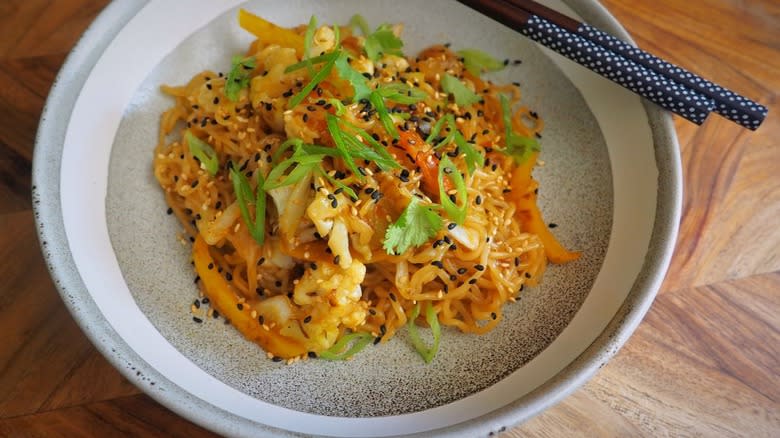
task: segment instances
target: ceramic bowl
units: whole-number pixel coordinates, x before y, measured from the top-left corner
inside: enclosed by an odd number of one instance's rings
[[[45,257],[66,305],[98,349],[132,382],[167,407],[197,423],[225,435],[442,436],[484,436],[523,421],[556,403],[592,376],[628,338],[650,306],[666,270],[676,236],[681,204],[681,173],[677,143],[669,115],[636,96],[453,1],[250,1],[114,2],[93,23],[69,57],[53,87],[40,124],[34,163],[35,212]],[[197,295],[187,249],[176,239],[181,227],[165,212],[166,206],[150,165],[161,112],[172,103],[158,91],[161,84],[182,84],[201,69],[227,69],[232,55],[243,52],[252,38],[237,26],[236,12],[239,5],[286,27],[303,23],[314,13],[322,23],[344,23],[358,11],[372,24],[404,22],[405,51],[412,54],[433,43],[450,42],[454,48],[480,48],[499,57],[524,61],[492,76],[496,82],[520,82],[525,103],[541,114],[547,124],[542,142],[544,166],[535,172],[541,183],[540,203],[546,219],[559,225],[554,232],[567,246],[584,252],[579,261],[549,268],[541,285],[523,292],[520,302],[507,306],[505,318],[496,330],[482,337],[445,330],[437,359],[426,366],[411,349],[403,331],[390,342],[370,348],[348,362],[307,361],[288,366],[267,360],[264,352],[220,320],[194,324],[188,309]],[[622,27],[595,1],[547,2],[559,10],[627,39]]]

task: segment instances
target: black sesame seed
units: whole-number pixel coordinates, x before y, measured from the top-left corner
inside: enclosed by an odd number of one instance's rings
[[[307,356],[312,359],[317,357],[316,353],[312,351],[311,351],[307,353]]]
[[[257,295],[262,296],[264,295],[265,291],[263,287],[258,286],[255,291]]]
[[[173,209],[169,207],[170,208],[168,208],[166,213],[169,215],[171,215],[173,213]]]
[[[204,321],[201,318],[194,316],[192,318],[194,322],[198,323],[202,323]]]
[[[548,226],[550,228],[556,228],[558,225],[555,223],[549,223]]]
[[[492,312],[491,315],[491,319],[496,320],[497,318],[497,314],[494,312]]]
[[[449,230],[453,230],[457,225],[456,223],[450,223],[447,225],[447,229]]]
[[[233,276],[232,273],[228,272],[226,272],[225,276],[227,281],[231,281],[233,280]]]
[[[519,266],[520,262],[520,258],[519,257],[515,257],[514,260],[514,264],[516,267]]]
[[[263,315],[259,315],[258,317],[258,321],[260,325],[263,325],[264,323],[264,317]]]
[[[476,283],[477,281],[477,279],[475,278],[471,278],[473,279],[470,279],[468,283],[472,285]]]
[[[202,303],[203,304],[208,304],[210,301],[208,297],[204,297],[204,299],[203,297],[201,301]]]
[[[200,300],[196,299],[193,304],[194,304],[194,305],[198,310],[201,306],[201,304]]]
[[[530,279],[533,276],[529,273],[527,272],[523,275],[525,275],[525,277]]]
[[[333,260],[333,263],[337,265],[339,264],[340,260],[340,255],[336,255]]]
[[[244,307],[242,303],[237,303],[237,306],[236,306],[239,311],[242,311]]]
[[[481,195],[477,195],[475,199],[476,206],[477,205],[481,205],[482,203],[482,199]]]
[[[272,359],[273,362],[281,362],[283,359],[281,357],[275,356]]]
[[[467,271],[467,269],[462,267],[457,270],[457,271],[458,274],[462,275],[466,273]]]
[[[313,316],[309,315],[305,317],[303,321],[305,323],[309,323],[312,319],[312,317]]]
[[[392,293],[391,294],[390,292],[389,297],[391,300],[391,301],[396,302],[397,300],[396,296]]]

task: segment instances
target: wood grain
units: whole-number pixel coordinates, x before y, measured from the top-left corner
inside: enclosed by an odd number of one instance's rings
[[[556,437],[561,436],[729,436],[768,437],[780,434],[780,299],[780,103],[780,2],[772,0],[701,0],[696,2],[607,0],[603,3],[617,16],[642,47],[769,106],[770,116],[755,134],[713,116],[701,128],[676,118],[685,178],[684,212],[676,253],[661,293],[641,326],[623,349],[589,383],[556,406],[527,422],[506,432],[506,436]],[[0,334],[0,437],[98,436],[209,437],[213,434],[183,419],[145,396],[115,371],[87,340],[64,307],[48,275],[35,235],[29,193],[34,136],[45,98],[64,57],[107,0],[0,1],[0,261]]]

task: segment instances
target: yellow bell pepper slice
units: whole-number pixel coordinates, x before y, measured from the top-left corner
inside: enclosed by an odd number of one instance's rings
[[[193,259],[197,273],[200,277],[212,307],[219,311],[224,317],[230,320],[232,325],[237,329],[249,340],[258,344],[266,351],[280,358],[287,359],[307,354],[306,349],[299,342],[279,334],[280,326],[266,328],[256,319],[250,316],[251,310],[248,303],[243,304],[243,309],[239,310],[238,306],[239,302],[238,296],[232,289],[230,285],[214,266],[215,262],[209,253],[209,246],[199,234],[193,245]],[[212,269],[207,268],[212,263]]]
[[[274,44],[295,49],[299,59],[304,55],[304,37],[289,29],[281,27],[243,9],[240,9],[238,19],[241,27],[254,35],[263,42],[270,44]]]
[[[578,259],[582,253],[566,250],[548,228],[537,205],[537,196],[534,190],[529,189],[534,181],[530,174],[536,162],[537,154],[533,154],[527,161],[516,167],[512,174],[511,185],[513,189],[510,195],[517,207],[516,215],[521,222],[524,230],[537,235],[542,242],[547,259],[553,263],[560,264],[569,262]]]

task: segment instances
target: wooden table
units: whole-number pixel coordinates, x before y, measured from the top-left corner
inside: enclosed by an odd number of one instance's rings
[[[506,436],[780,436],[780,102],[780,3],[776,0],[700,0],[692,3],[675,0],[605,0],[605,4],[620,19],[642,47],[768,105],[771,115],[755,134],[714,116],[701,127],[676,119],[685,175],[685,197],[681,231],[671,269],[654,305],[630,341],[596,377],[564,401],[525,424],[508,431]],[[0,4],[0,310],[0,436],[106,436],[127,435],[200,437],[212,434],[170,412],[139,391],[110,366],[83,335],[63,305],[45,267],[36,238],[30,199],[31,158],[38,120],[50,86],[69,50],[106,0],[3,0]]]

